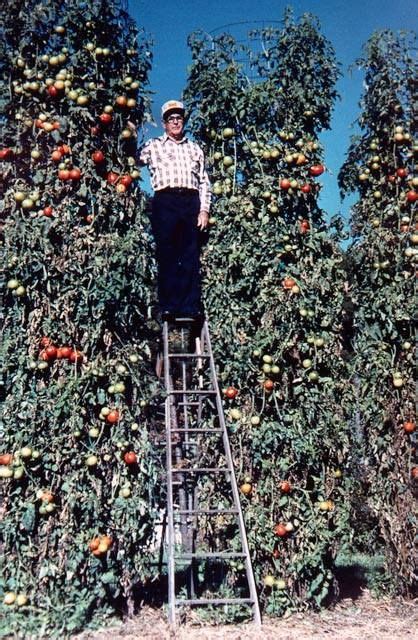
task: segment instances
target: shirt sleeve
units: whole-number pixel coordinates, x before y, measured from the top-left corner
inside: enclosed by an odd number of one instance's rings
[[[148,165],[150,161],[151,157],[150,141],[146,143],[139,149],[138,154],[138,161],[140,165]]]
[[[209,177],[205,165],[205,160],[203,151],[200,148],[200,153],[201,157],[200,161],[199,184],[200,210],[209,213],[211,201],[211,187]]]

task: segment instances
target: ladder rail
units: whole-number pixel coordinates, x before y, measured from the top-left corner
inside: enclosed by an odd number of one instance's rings
[[[230,468],[230,479],[234,501],[234,503],[238,511],[238,520],[241,539],[244,551],[246,555],[245,562],[250,593],[253,602],[254,616],[254,622],[261,627],[261,618],[258,597],[251,559],[248,542],[242,510],[238,487],[232,460],[232,454],[228,436],[219,386],[209,332],[207,320],[205,319],[202,329],[204,337],[204,343],[210,356],[209,362],[211,373],[211,381],[213,386],[216,390],[216,403],[218,411],[218,416],[221,428],[225,452],[227,461]]]
[[[167,395],[165,402],[166,442],[166,458],[167,480],[167,519],[168,523],[167,530],[167,536],[168,548],[167,553],[168,575],[168,615],[170,624],[175,625],[175,569],[174,544],[175,540],[174,529],[174,524],[172,472],[172,457],[171,412],[173,401],[173,395]],[[170,363],[168,355],[168,323],[166,320],[163,325],[164,350],[163,354],[165,387],[168,392],[171,386],[170,375]]]

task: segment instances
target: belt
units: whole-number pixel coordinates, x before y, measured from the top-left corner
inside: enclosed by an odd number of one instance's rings
[[[166,193],[182,195],[189,195],[198,194],[199,190],[180,187],[168,187],[156,191],[155,194]]]

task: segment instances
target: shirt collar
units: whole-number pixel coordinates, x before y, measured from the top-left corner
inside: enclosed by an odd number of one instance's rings
[[[177,144],[182,144],[188,142],[188,140],[186,136],[183,136],[183,137],[178,143],[173,140],[165,133],[161,137],[161,139],[164,145],[167,141],[171,141],[176,143]]]

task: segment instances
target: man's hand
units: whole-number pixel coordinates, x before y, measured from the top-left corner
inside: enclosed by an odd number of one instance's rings
[[[208,225],[208,221],[209,217],[208,212],[204,211],[200,211],[198,218],[197,225],[201,230],[205,229]]]

